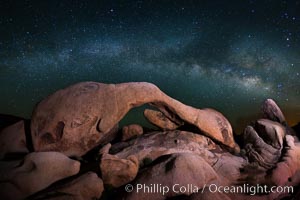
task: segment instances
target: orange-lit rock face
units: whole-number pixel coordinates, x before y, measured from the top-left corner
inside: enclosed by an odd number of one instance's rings
[[[112,113],[115,112],[115,107],[114,86],[97,83],[87,82],[88,83],[77,84],[62,90],[58,91],[38,104],[32,117],[31,129],[34,147],[36,151],[42,151],[53,150],[63,152],[68,155],[81,155],[95,146],[105,137],[114,126],[102,128],[100,123],[104,123],[104,116],[109,115],[108,111]],[[115,124],[117,121],[112,119]],[[108,99],[105,101],[102,99]]]
[[[122,129],[122,141],[125,141],[139,136],[143,134],[143,127],[137,124],[131,124],[127,126],[124,126]]]
[[[38,104],[33,113],[31,127],[34,149],[37,151],[48,151],[50,150],[59,151],[71,156],[81,156],[89,150],[101,143],[105,144],[114,138],[116,132],[114,128],[131,108],[147,103],[151,103],[159,109],[171,120],[175,120],[174,116],[195,126],[202,131],[202,133],[232,149],[238,149],[234,141],[231,126],[227,119],[220,113],[211,109],[197,109],[186,105],[168,96],[161,91],[154,84],[142,82],[117,84],[105,84],[93,82],[82,82],[58,91],[46,98]]]

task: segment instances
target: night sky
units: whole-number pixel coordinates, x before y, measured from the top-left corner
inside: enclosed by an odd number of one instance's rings
[[[116,83],[132,81],[146,81],[154,83],[171,96],[185,103],[199,108],[211,107],[219,110],[228,118],[235,128],[239,129],[256,117],[260,110],[260,103],[267,98],[273,98],[283,110],[291,124],[300,121],[300,1],[255,0],[217,1],[210,0],[200,1],[177,0],[137,1],[68,1],[64,0],[34,1],[15,1],[0,1],[0,112],[30,118],[33,106],[40,100],[58,89],[80,81],[97,81],[107,83]],[[135,122],[141,121],[141,109],[130,114],[128,118]]]

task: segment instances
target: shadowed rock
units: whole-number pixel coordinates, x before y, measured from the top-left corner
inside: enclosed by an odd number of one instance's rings
[[[22,120],[26,120],[24,118],[16,116],[5,114],[0,114],[0,130],[1,130],[6,127],[14,124]]]
[[[145,118],[152,124],[162,129],[163,130],[174,130],[178,128],[179,126],[183,124],[182,122],[180,125],[179,125],[172,121],[163,114],[162,112],[148,109],[145,109],[144,114]]]
[[[246,154],[250,162],[256,162],[262,167],[269,169],[273,168],[279,160],[281,156],[282,152],[283,145],[283,141],[286,134],[285,129],[280,123],[276,122],[266,119],[260,119],[256,121],[256,122],[254,127],[250,126],[246,127],[244,134],[244,139]]]
[[[27,153],[29,152],[26,145],[26,140],[24,124],[24,120],[22,120],[18,122],[3,129],[0,133],[0,159],[2,159],[6,154],[11,153]]]
[[[217,192],[210,192],[208,188],[202,192],[196,193],[197,194],[193,194],[188,198],[186,199],[190,200],[230,200],[232,199],[228,197],[225,193]],[[235,199],[234,197],[233,199]]]
[[[81,156],[92,148],[98,145],[107,143],[115,137],[116,131],[112,130],[131,108],[142,105],[146,103],[150,103],[155,106],[171,119],[177,117],[197,127],[207,136],[223,144],[229,148],[238,152],[239,148],[234,141],[231,126],[227,119],[220,113],[211,109],[198,109],[185,105],[163,93],[159,88],[152,84],[143,82],[115,84],[105,84],[93,82],[82,82],[58,91],[48,97],[39,103],[35,109],[32,116],[31,127],[34,149],[37,151],[59,151],[71,156]]]
[[[79,162],[70,159],[64,155],[60,153],[56,152],[41,152],[37,153],[35,152],[27,155],[24,159],[20,161],[0,162],[0,195],[1,199],[11,200],[15,200],[22,199],[49,186],[51,184],[59,180],[76,174],[79,172],[80,164]]]
[[[249,126],[245,129],[244,134],[244,136],[246,143],[245,147],[246,153],[250,162],[256,162],[261,166],[267,169],[269,169],[275,166],[275,165],[278,161],[281,155],[281,150],[279,150],[272,146],[268,144],[261,138],[253,127]]]
[[[29,197],[28,199],[33,200],[40,200],[44,199],[55,200],[90,200],[99,199],[101,196],[104,189],[102,180],[98,177],[96,173],[92,172],[88,172],[88,173],[82,175],[75,179],[60,185],[56,185],[52,186],[48,189],[37,194]]]
[[[296,123],[296,125],[292,127],[295,132],[296,132],[298,137],[300,136],[300,123],[299,121],[297,125]]]
[[[277,149],[281,151],[281,150],[283,146],[283,141],[286,134],[285,129],[280,123],[265,119],[258,119],[255,124],[255,128],[259,134],[261,138],[263,138],[266,143]]]

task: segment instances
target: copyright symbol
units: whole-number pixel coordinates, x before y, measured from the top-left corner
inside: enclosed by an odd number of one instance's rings
[[[134,188],[133,185],[129,184],[128,183],[125,187],[125,191],[128,192],[132,192]]]

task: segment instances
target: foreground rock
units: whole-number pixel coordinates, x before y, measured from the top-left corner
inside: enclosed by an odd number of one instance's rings
[[[281,124],[265,119],[261,119],[256,122],[255,128],[249,126],[246,128],[244,133],[245,149],[250,162],[256,162],[262,167],[266,169],[270,169],[274,167],[279,160],[281,156],[283,145],[283,141],[286,134],[284,128]]]
[[[254,185],[259,184],[263,186],[266,185],[269,190],[271,186],[280,187],[279,190],[281,192],[270,192],[257,194],[258,191],[253,190],[249,193],[253,195],[242,193],[235,194],[233,193],[229,193],[225,195],[233,200],[257,200],[290,199],[298,199],[297,197],[293,197],[290,195],[297,195],[297,186],[300,182],[300,164],[299,160],[300,156],[300,143],[294,143],[294,138],[288,134],[284,139],[286,144],[286,153],[283,153],[283,157],[281,161],[276,164],[276,167],[266,173],[264,177],[255,183]],[[250,173],[248,171],[248,176],[254,179],[258,176],[257,172],[261,172],[256,168],[252,168],[255,170]],[[251,185],[248,178],[248,180],[245,184]],[[293,186],[293,191],[292,189],[290,186]],[[254,167],[254,165],[251,166]]]
[[[51,184],[61,179],[74,175],[78,173],[80,168],[80,163],[76,161],[70,159],[64,155],[60,153],[56,152],[45,152],[35,153],[35,152],[27,155],[23,160],[17,161],[3,162],[5,161],[0,162],[0,195],[1,199],[12,200],[24,199],[26,197],[47,187]]]
[[[167,131],[165,132],[155,132],[146,134],[127,142],[118,143],[112,146],[107,145],[101,149],[100,153],[102,157],[100,166],[103,180],[105,184],[117,188],[133,180],[137,174],[139,168],[150,164],[160,157],[171,154],[178,153],[190,153],[201,156],[210,166],[216,163],[223,152],[221,148],[210,139],[204,136],[184,131]],[[114,155],[107,153],[111,151]]]
[[[142,83],[105,84],[93,82],[82,82],[58,91],[41,101],[34,110],[31,123],[32,138],[35,151],[59,151],[70,156],[81,156],[94,147],[100,144],[105,144],[109,142],[114,138],[117,131],[113,129],[131,108],[142,105],[146,103],[150,103],[158,108],[165,116],[174,121],[178,118],[197,127],[205,135],[221,143],[234,151],[239,151],[239,148],[234,141],[231,126],[227,119],[220,113],[211,109],[198,109],[185,105],[163,93],[159,88],[152,84],[143,82]]]
[[[273,184],[282,186],[285,185],[295,185],[299,184],[300,180],[300,143],[295,143],[293,137],[288,135],[287,137],[286,135],[286,140],[287,146],[285,147],[286,152],[283,157],[282,161],[278,163],[276,169],[272,172],[271,179]]]
[[[59,91],[51,95],[38,104],[34,111],[31,122],[31,134],[35,152],[29,154],[22,160],[0,162],[0,199],[93,199],[100,198],[104,185],[108,192],[104,196],[109,195],[109,191],[122,191],[127,183],[133,184],[133,191],[115,199],[126,199],[130,200],[139,199],[216,199],[255,199],[266,200],[287,197],[289,193],[264,193],[254,197],[248,194],[221,194],[213,195],[207,192],[201,192],[203,188],[211,183],[222,186],[240,186],[244,184],[254,185],[259,184],[269,186],[295,186],[300,184],[300,144],[290,130],[280,109],[273,100],[267,100],[263,105],[264,119],[260,119],[245,128],[243,139],[243,148],[240,155],[232,153],[239,153],[239,147],[234,141],[231,126],[226,118],[220,113],[211,109],[198,109],[185,105],[178,101],[169,97],[152,84],[142,83],[103,84],[92,82],[79,83]],[[154,106],[160,111],[146,110],[145,117],[152,123],[164,130],[169,131],[144,133],[142,127],[136,124],[123,127],[122,132],[122,142],[109,144],[120,140],[116,136],[118,123],[130,109],[146,103]],[[1,156],[11,152],[20,152],[27,153],[24,130],[24,123],[20,122],[9,127],[2,131],[0,143]],[[65,155],[78,157],[84,155],[81,159],[83,166],[78,175],[80,163],[71,159]],[[102,180],[94,173],[91,169],[101,175]],[[187,124],[179,130],[175,130],[183,124]],[[59,151],[57,152],[40,152],[42,151]],[[194,131],[189,133],[186,129]]]
[[[3,129],[0,133],[0,159],[3,159],[6,154],[13,153],[27,153],[30,151],[27,149],[26,142],[25,129],[24,124],[24,120],[22,120],[18,122]]]
[[[30,197],[27,199],[34,200],[40,200],[44,199],[55,200],[90,200],[99,199],[101,196],[104,189],[102,180],[96,174],[92,172],[89,172],[73,180],[63,184],[53,186],[48,189]]]
[[[133,184],[134,188],[132,192],[128,193],[124,199],[129,200],[141,200],[139,199],[148,200],[164,200],[168,198],[183,195],[190,195],[196,193],[200,190],[207,184],[218,181],[218,176],[212,168],[204,159],[197,155],[185,153],[186,154],[174,154],[170,156],[165,157],[162,161],[158,161],[155,165],[150,167],[146,170],[139,176],[138,176]],[[161,191],[157,190],[161,187]],[[148,188],[144,186],[149,186]]]
[[[217,154],[212,152],[220,153],[224,151],[210,139],[204,136],[189,132],[176,130],[177,131],[155,132],[146,134],[128,142],[118,143],[112,146],[110,150],[114,155],[121,159],[125,159],[130,156],[134,155],[138,160],[140,167],[148,164],[160,157],[164,155],[172,154],[177,153],[191,153],[199,155],[211,165],[216,162],[218,158]]]
[[[193,194],[189,197],[187,197],[184,199],[181,200],[233,200],[225,194],[223,193],[213,193],[209,191],[208,190],[208,189],[200,193],[194,194]],[[255,200],[252,196],[252,199],[250,200]],[[232,198],[235,199],[237,198]]]
[[[296,185],[300,183],[300,165],[299,161],[300,153],[300,143],[294,143],[293,137],[288,135],[282,139],[282,134],[276,131],[281,129],[279,123],[263,119],[257,122],[259,127],[264,125],[263,129],[257,129],[258,133],[253,127],[248,126],[255,131],[256,136],[251,135],[245,138],[247,142],[251,143],[256,149],[256,153],[262,158],[263,164],[251,159],[249,163],[247,159],[208,146],[201,150],[199,144],[192,147],[190,143],[184,143],[175,147],[171,143],[172,134],[180,131],[169,131],[168,133],[156,132],[144,135],[135,141],[131,141],[130,146],[126,147],[115,155],[120,157],[124,156],[133,155],[140,157],[139,159],[145,158],[142,163],[146,160],[151,161],[143,165],[143,169],[132,183],[134,189],[132,192],[123,194],[124,196],[115,199],[174,199],[209,199],[213,198],[218,199],[261,200],[280,199],[291,195],[286,192],[268,193],[252,196],[254,191],[248,194],[244,192],[228,194],[215,192],[213,195],[206,191],[202,193],[201,183],[194,181],[202,181],[208,185],[210,183],[221,186],[243,187],[243,183],[249,186],[259,184],[264,187],[264,185],[271,186],[283,186]],[[167,186],[168,190],[178,183],[183,185],[184,190],[177,192],[169,191],[163,195],[163,186]],[[261,137],[265,133],[261,130],[268,130],[267,127],[274,125],[274,130],[267,140],[266,136]],[[177,136],[188,138],[193,135],[198,136],[198,135],[191,133],[180,132]],[[216,175],[211,183],[202,173],[208,176],[212,173]],[[185,153],[173,153],[180,150],[186,145]],[[183,166],[176,164],[178,155]],[[272,163],[272,168],[266,167],[266,163]],[[165,148],[159,152],[158,144]],[[281,155],[284,160],[278,159],[277,155]],[[152,150],[148,145],[153,143]],[[203,149],[209,149],[206,154]],[[274,155],[269,154],[273,149]],[[184,180],[193,184],[188,185]],[[170,138],[162,137],[164,134]],[[149,140],[147,144],[146,140],[146,136]],[[114,144],[110,149],[114,150]],[[283,145],[277,148],[278,144]],[[177,176],[180,170],[180,177]],[[154,160],[150,160],[152,155]],[[141,189],[137,190],[138,186]],[[281,149],[280,153],[277,151]],[[214,157],[207,156],[214,155]],[[200,188],[192,187],[196,186]]]
[[[116,188],[121,186],[132,181],[136,176],[138,172],[139,167],[139,163],[136,157],[132,155],[127,157],[126,159],[121,159],[118,157],[107,153],[108,149],[107,148],[106,152],[102,152],[102,157],[100,165],[101,172],[104,184],[109,186],[112,187]]]
[[[248,164],[247,160],[239,156],[235,156],[227,152],[223,152],[218,156],[218,160],[214,163],[213,162],[212,167],[218,175],[219,181],[219,183],[223,186],[230,185],[234,185],[240,183],[239,180],[243,176],[242,172],[243,170]]]

